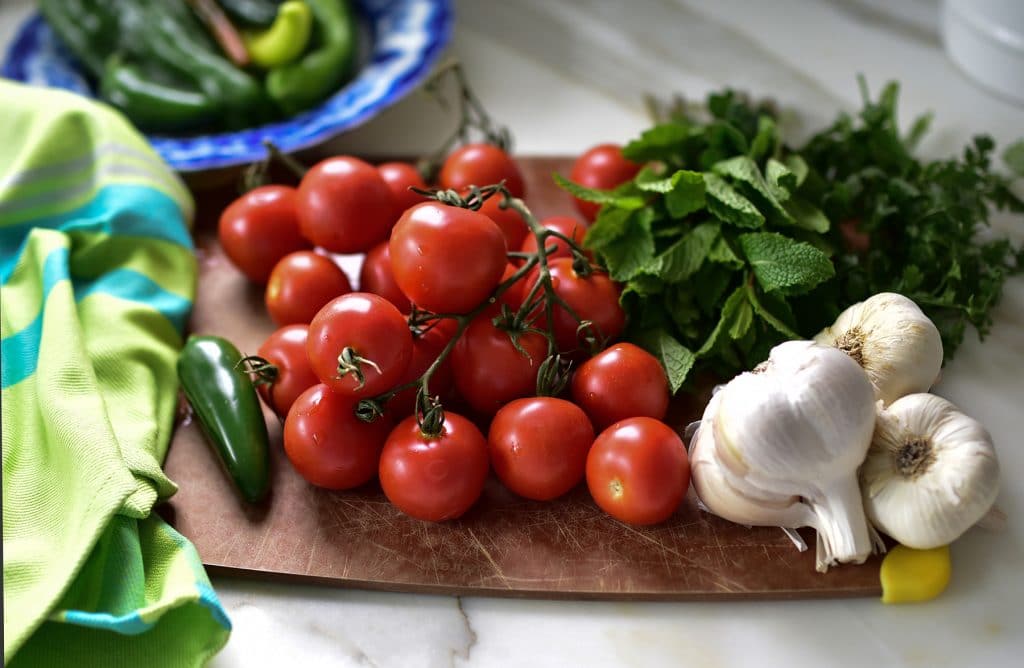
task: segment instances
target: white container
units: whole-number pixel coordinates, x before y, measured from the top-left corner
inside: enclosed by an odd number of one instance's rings
[[[970,77],[988,89],[1019,104],[1024,104],[1024,0],[946,0],[943,4],[941,16],[941,29],[946,51],[952,61]]]

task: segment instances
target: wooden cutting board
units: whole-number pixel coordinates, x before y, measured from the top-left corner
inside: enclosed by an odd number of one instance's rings
[[[272,446],[272,493],[261,506],[248,506],[240,501],[196,425],[184,417],[178,422],[165,468],[180,490],[161,511],[195,546],[210,572],[279,580],[288,579],[342,586],[409,592],[555,598],[662,599],[824,598],[880,595],[878,557],[863,565],[836,567],[824,575],[814,571],[813,531],[802,533],[811,549],[801,554],[779,529],[742,527],[700,512],[691,496],[668,523],[639,529],[613,520],[597,509],[583,486],[555,502],[541,503],[517,498],[492,477],[477,505],[460,520],[435,525],[406,517],[388,503],[376,482],[356,491],[332,492],[310,486],[292,469],[282,450],[280,422],[265,410]],[[215,221],[231,192],[220,190],[200,194],[196,237],[200,270],[196,302],[190,326],[193,332],[226,336],[244,353],[253,353],[274,328],[262,307],[262,294],[229,264],[216,242]],[[538,216],[574,213],[569,197],[552,184],[551,172],[569,173],[568,158],[523,158],[520,163],[527,183],[527,202]],[[701,414],[701,398],[684,398],[674,404],[670,422],[680,427]]]

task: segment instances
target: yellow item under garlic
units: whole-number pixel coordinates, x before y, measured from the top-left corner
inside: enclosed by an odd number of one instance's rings
[[[913,549],[902,545],[896,545],[883,560],[880,571],[882,590],[882,603],[891,604],[920,602],[933,599],[943,592],[949,582],[951,574],[951,563],[948,545],[936,548],[924,550]]]

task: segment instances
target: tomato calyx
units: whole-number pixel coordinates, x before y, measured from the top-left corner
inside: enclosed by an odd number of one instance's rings
[[[267,385],[272,385],[278,378],[280,372],[278,367],[263,357],[256,355],[251,355],[243,358],[236,364],[236,369],[240,369],[250,376],[254,386]]]
[[[547,357],[540,366],[537,377],[536,394],[540,397],[556,397],[560,395],[568,384],[572,376],[572,361],[564,358],[559,353]]]
[[[379,365],[373,361],[360,355],[352,347],[344,347],[338,357],[337,377],[342,379],[345,375],[352,374],[357,381],[357,389],[362,389],[365,385],[365,377],[362,366],[364,363],[372,368],[380,374],[381,370]]]
[[[277,162],[284,166],[296,179],[301,180],[309,168],[293,157],[284,153],[270,139],[264,139],[262,143],[267,150],[267,155],[262,159],[248,165],[242,173],[239,188],[243,193],[272,182],[269,173],[272,165]]]

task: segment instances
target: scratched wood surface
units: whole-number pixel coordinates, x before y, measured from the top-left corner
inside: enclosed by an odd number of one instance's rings
[[[476,506],[461,519],[439,525],[408,518],[389,505],[376,482],[356,491],[332,492],[309,486],[290,466],[281,447],[281,428],[275,416],[265,411],[272,448],[272,495],[256,508],[241,503],[195,424],[182,417],[176,429],[165,468],[180,490],[161,510],[195,545],[210,571],[268,579],[295,579],[343,586],[397,591],[555,598],[689,599],[854,597],[880,595],[878,559],[821,574],[814,572],[813,531],[802,534],[812,549],[801,554],[778,529],[741,527],[699,511],[691,496],[671,520],[656,527],[634,528],[607,517],[592,503],[584,486],[549,504],[526,501],[506,491],[493,476]],[[262,309],[262,294],[229,265],[216,243],[215,220],[228,195],[225,190],[200,194],[196,236],[200,270],[197,298],[191,324],[192,332],[225,335],[245,353],[253,353],[274,327]],[[539,216],[573,213],[569,198],[550,183],[552,171],[568,173],[569,159],[525,158],[521,162],[527,181],[527,202]],[[671,419],[680,427],[701,412],[700,398],[676,402]]]

